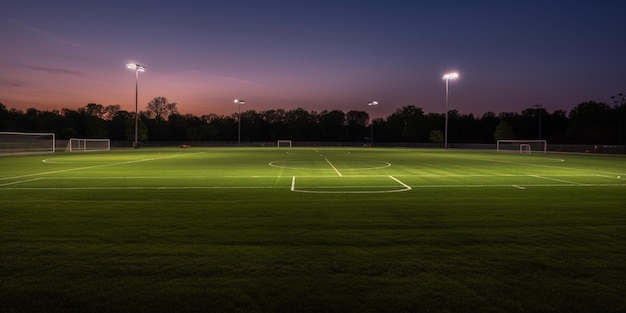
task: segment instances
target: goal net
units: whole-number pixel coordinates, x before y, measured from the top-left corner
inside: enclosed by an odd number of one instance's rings
[[[65,151],[70,152],[76,152],[99,151],[106,151],[110,150],[110,139],[90,139],[74,138],[70,138]]]
[[[547,144],[546,140],[497,140],[497,151],[500,152],[526,153],[547,153]]]
[[[55,133],[37,133],[15,132],[0,132],[0,155],[24,154],[47,153],[51,153],[55,152]]]
[[[278,140],[277,143],[277,147],[281,148],[282,147],[286,147],[291,148],[292,146],[292,141],[290,140]]]

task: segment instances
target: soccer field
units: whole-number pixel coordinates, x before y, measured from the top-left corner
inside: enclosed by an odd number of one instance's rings
[[[461,150],[308,147],[304,148],[215,148],[114,150],[106,152],[48,154],[0,157],[0,308],[7,312],[173,312],[626,312],[626,156],[498,153],[491,151]]]

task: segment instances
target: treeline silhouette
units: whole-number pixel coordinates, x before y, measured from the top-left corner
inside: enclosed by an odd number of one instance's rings
[[[373,141],[419,143],[444,141],[445,113],[426,113],[418,106],[409,105],[398,108],[389,116],[370,120],[370,115],[365,111],[326,110],[319,112],[302,109],[285,110],[281,109],[262,111],[248,110],[241,112],[241,141],[271,141],[286,139],[297,141],[356,142],[370,143],[372,133],[371,122],[373,122]],[[449,111],[448,141],[452,143],[493,143],[498,139],[546,139],[549,143],[621,145],[626,144],[626,100],[623,94],[612,97],[613,105],[591,101],[580,103],[570,111],[558,110],[550,112],[538,105],[519,112],[486,113],[479,117],[470,114],[464,115],[455,110]],[[30,108],[25,111],[10,109],[0,102],[0,131],[54,132],[58,139],[78,138],[106,138],[132,141],[134,137],[135,113],[121,110],[119,105],[104,105],[91,103],[82,108],[45,111]],[[145,111],[139,111],[138,135],[140,141],[237,141],[239,132],[238,113],[229,116],[213,114],[198,116],[190,114],[179,114],[175,103],[169,103],[165,97],[157,97],[150,102]]]

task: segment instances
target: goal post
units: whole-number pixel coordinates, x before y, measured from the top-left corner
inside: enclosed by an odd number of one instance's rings
[[[54,153],[56,149],[55,140],[55,133],[40,133],[18,132],[0,132],[0,155],[30,154],[47,153]]]
[[[497,152],[503,152],[526,153],[547,153],[547,140],[497,140]]]
[[[97,139],[75,138],[70,138],[66,147],[65,151],[70,152],[78,152],[99,151],[106,151],[110,150],[110,139]]]
[[[291,148],[292,146],[292,141],[290,140],[278,140],[277,143],[277,147],[280,148],[284,147]]]

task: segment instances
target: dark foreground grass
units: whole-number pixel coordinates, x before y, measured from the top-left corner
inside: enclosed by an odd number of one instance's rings
[[[0,189],[0,308],[5,312],[295,312],[626,312],[626,211],[626,186],[618,184],[565,185],[553,180],[554,186],[528,186],[521,190],[499,182],[490,187],[459,187],[458,176],[450,176],[447,189],[438,185],[420,185],[419,171],[445,171],[446,164],[454,175],[494,170],[494,178],[477,178],[479,184],[521,170],[520,164],[470,166],[447,154],[407,160],[393,156],[378,156],[403,170],[381,173],[401,177],[414,189],[395,193],[302,193],[289,191],[289,169],[244,165],[255,175],[277,172],[288,177],[286,186],[280,177],[272,189],[242,188],[195,188],[206,183],[194,182],[192,188],[135,188],[156,185],[155,181],[130,183],[124,188],[83,188],[105,185],[100,177],[86,182],[82,179],[98,171],[118,183],[147,176],[203,177],[231,185],[227,173],[240,173],[237,165],[218,173],[217,169],[185,171],[189,161],[176,168],[140,167],[122,177],[115,169],[124,165],[102,168],[73,164],[77,171],[65,172],[16,178],[18,172],[28,175],[53,171],[34,157],[6,158],[0,160],[15,167],[3,167],[4,184]],[[565,156],[568,172],[584,173],[587,165],[595,171],[625,171],[614,159],[588,162],[578,156]],[[220,167],[239,162],[240,152],[236,150],[227,159]],[[67,185],[72,178],[81,183],[71,188],[41,188]],[[427,168],[410,167],[415,161],[432,162]],[[491,155],[470,154],[470,159],[495,158]],[[265,150],[241,160],[262,158]],[[575,176],[580,184],[595,177]],[[50,175],[59,179],[29,180]],[[162,181],[161,185],[190,185]],[[71,167],[61,162],[57,171]],[[553,174],[563,175],[563,164]],[[93,160],[103,156],[85,155]],[[289,160],[308,160],[305,156]]]

